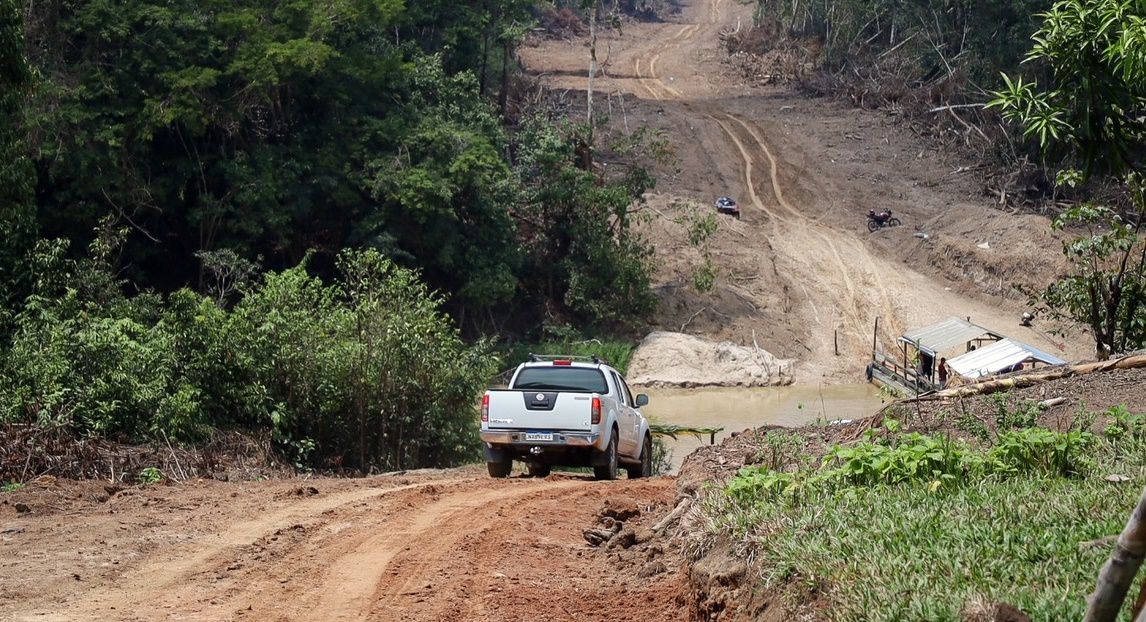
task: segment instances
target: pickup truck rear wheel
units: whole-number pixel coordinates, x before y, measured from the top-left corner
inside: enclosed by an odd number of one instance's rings
[[[487,462],[487,466],[490,477],[495,478],[505,478],[509,476],[512,470],[512,460],[505,460],[501,461],[493,461]]]
[[[611,435],[609,443],[606,449],[607,463],[601,466],[594,466],[594,475],[597,480],[614,480],[618,477],[617,433],[615,429]]]
[[[651,437],[646,435],[642,448],[641,461],[638,466],[630,467],[626,467],[629,479],[634,479],[653,476],[653,471],[652,459],[653,453],[653,447]]]

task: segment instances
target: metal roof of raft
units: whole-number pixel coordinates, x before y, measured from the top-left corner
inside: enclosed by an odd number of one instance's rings
[[[938,323],[909,331],[898,340],[910,344],[920,351],[935,355],[955,347],[977,339],[1003,339],[1003,335],[999,334],[984,327],[956,317],[950,317]]]
[[[1022,342],[1009,338],[1005,338],[997,342],[948,360],[949,367],[957,373],[967,378],[977,378],[994,374],[1013,367],[1019,363],[1040,362],[1049,365],[1066,364],[1065,360],[1046,353]]]

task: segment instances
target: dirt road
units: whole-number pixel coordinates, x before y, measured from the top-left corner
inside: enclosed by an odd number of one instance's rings
[[[788,88],[747,86],[724,61],[720,33],[749,27],[751,8],[729,0],[691,0],[668,22],[628,24],[599,38],[600,75],[595,81],[597,113],[608,116],[611,126],[656,128],[673,147],[678,167],[660,170],[662,182],[650,200],[652,219],[645,232],[657,249],[657,282],[662,302],[657,329],[678,330],[752,346],[754,341],[777,356],[797,359],[796,382],[859,381],[871,347],[876,317],[881,323],[880,340],[889,347],[904,330],[953,316],[965,317],[1070,359],[1088,355],[1084,335],[1066,339],[1048,337],[1048,325],[1034,331],[1016,324],[1026,300],[1013,286],[1043,287],[1061,266],[1058,242],[1050,237],[1046,219],[1002,212],[983,196],[973,163],[959,163],[913,135],[910,127],[883,114],[795,95]],[[571,103],[584,97],[588,54],[584,41],[545,41],[523,51],[526,65]],[[687,242],[689,210],[710,210],[715,196],[736,196],[745,212],[740,222],[725,217],[709,251],[718,268],[717,289],[705,295],[691,290],[689,275],[702,253]],[[894,210],[906,226],[868,233],[864,215],[869,208]]]
[[[302,480],[232,484],[204,481],[107,491],[102,484],[43,481],[2,497],[0,524],[0,619],[25,621],[154,620],[377,620],[382,621],[669,620],[684,619],[675,600],[679,576],[656,563],[665,557],[645,544],[611,553],[592,548],[580,535],[607,498],[630,498],[643,511],[629,526],[651,525],[676,497],[672,479],[603,483],[572,476],[494,481],[474,469],[352,480]]]

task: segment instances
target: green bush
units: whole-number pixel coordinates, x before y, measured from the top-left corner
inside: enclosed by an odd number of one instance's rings
[[[1075,476],[1083,473],[1093,463],[1086,457],[1086,450],[1093,446],[1097,440],[1092,433],[1083,431],[1057,432],[1042,428],[1027,428],[1003,433],[988,453],[982,468],[984,473],[1009,475],[1032,472],[1055,476]]]
[[[37,250],[37,263],[49,269],[42,274],[36,291],[15,319],[15,331],[0,374],[0,420],[33,422],[45,426],[69,426],[84,434],[139,440],[163,432],[175,438],[194,439],[204,434],[206,426],[200,407],[201,393],[181,371],[181,345],[163,323],[154,321],[162,304],[152,296],[141,296],[129,301],[121,295],[106,265],[98,258],[76,262],[63,259],[66,244],[42,243]]]
[[[833,494],[844,489],[921,482],[928,483],[933,490],[945,485],[960,485],[989,478],[1030,474],[1052,477],[1079,476],[1093,465],[1086,452],[1098,441],[1092,433],[1081,431],[1057,432],[1043,428],[1026,428],[1006,432],[1000,435],[996,444],[988,449],[974,449],[963,440],[911,433],[886,437],[877,442],[869,440],[851,445],[834,447],[825,454],[819,469],[801,469],[791,472],[780,471],[772,464],[745,468],[725,487],[731,498],[743,503],[751,503],[758,498],[770,498],[780,494],[796,501],[807,495]]]
[[[475,397],[492,369],[486,345],[467,346],[440,307],[441,299],[429,291],[415,272],[397,267],[374,251],[344,253],[339,260],[341,279],[330,286],[306,273],[305,264],[279,273],[270,273],[229,312],[212,300],[183,289],[164,300],[149,294],[125,299],[104,261],[64,259],[65,244],[44,244],[37,260],[44,269],[38,290],[15,320],[16,330],[0,371],[0,420],[69,427],[78,434],[141,441],[152,439],[196,441],[218,427],[271,428],[281,450],[298,465],[369,470],[448,465],[477,457]]]

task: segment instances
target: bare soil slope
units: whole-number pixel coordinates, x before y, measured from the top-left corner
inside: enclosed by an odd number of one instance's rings
[[[781,358],[797,358],[796,382],[859,380],[871,347],[875,318],[881,318],[881,340],[888,345],[907,328],[929,324],[951,315],[965,317],[1073,360],[1088,355],[1085,337],[1062,340],[1047,337],[1048,325],[1035,330],[1016,325],[1025,300],[1013,286],[1043,287],[1062,266],[1058,242],[1051,238],[1047,219],[1001,212],[980,191],[972,163],[952,161],[886,114],[849,108],[826,100],[809,100],[779,87],[757,88],[742,83],[724,62],[720,32],[748,26],[751,8],[729,0],[691,0],[671,22],[631,23],[601,36],[597,50],[603,69],[594,84],[597,111],[607,115],[613,128],[654,127],[674,146],[678,166],[663,168],[657,193],[649,196],[652,218],[645,231],[657,249],[657,286],[663,303],[653,329],[684,332],[752,347],[754,335],[760,346]],[[571,102],[583,100],[587,81],[588,52],[586,40],[541,41],[522,52],[527,66]],[[696,209],[708,209],[719,195],[736,196],[745,211],[740,222],[725,216],[709,250],[720,269],[714,292],[696,294],[688,278],[702,253],[687,242],[687,220]],[[906,226],[867,233],[864,214],[870,209],[891,209]]]

